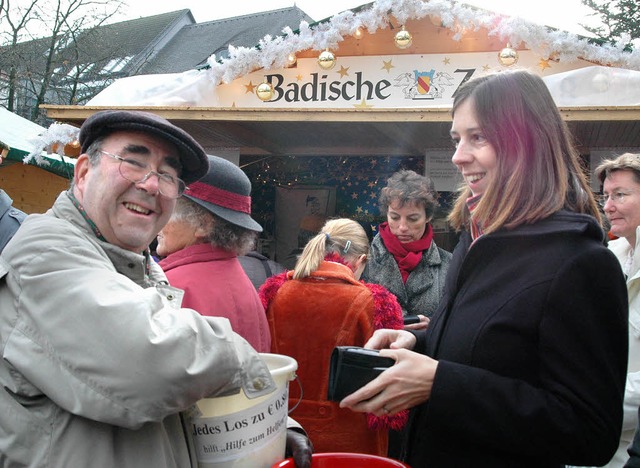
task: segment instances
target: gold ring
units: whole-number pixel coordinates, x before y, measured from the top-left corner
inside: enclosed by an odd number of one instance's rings
[[[386,406],[386,404],[385,406],[384,404],[382,408],[385,413],[388,414],[390,413],[390,411]]]

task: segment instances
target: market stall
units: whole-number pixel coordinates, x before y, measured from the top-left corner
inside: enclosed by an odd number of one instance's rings
[[[256,48],[231,48],[229,59],[209,58],[209,68],[172,75],[140,76],[117,81],[85,106],[47,106],[48,116],[77,126],[99,109],[119,107],[145,109],[159,114],[187,130],[212,154],[221,154],[238,163],[250,176],[254,185],[254,215],[265,227],[265,246],[276,244],[284,222],[276,217],[279,192],[312,186],[335,189],[336,207],[325,214],[353,217],[374,228],[379,218],[376,206],[378,188],[391,173],[402,167],[430,173],[441,195],[443,219],[458,181],[451,163],[450,106],[457,86],[473,76],[521,67],[538,73],[548,82],[586,162],[616,152],[640,147],[640,114],[639,97],[640,53],[623,51],[623,45],[599,45],[583,37],[446,0],[380,0],[311,25],[302,23],[297,31],[285,30],[281,37],[265,38]],[[447,236],[446,224],[436,220],[440,235]],[[287,217],[305,217],[303,210]],[[290,245],[277,248],[283,253]]]

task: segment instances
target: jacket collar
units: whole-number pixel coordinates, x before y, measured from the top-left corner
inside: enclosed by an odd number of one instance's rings
[[[362,284],[357,280],[355,279],[353,271],[348,266],[334,262],[327,261],[323,261],[317,270],[312,273],[308,278],[317,279],[332,279],[344,281],[356,284]],[[292,280],[293,270],[287,271],[287,278]]]
[[[234,253],[217,247],[214,247],[209,243],[191,245],[169,255],[160,261],[159,264],[165,272],[174,268],[193,263],[204,262],[219,260],[225,260],[237,257]]]
[[[632,262],[626,282],[629,293],[629,320],[630,330],[636,339],[640,339],[640,304],[638,301],[637,292],[639,287],[640,273],[640,250],[638,250],[640,246],[640,226],[636,228],[636,245],[634,246]],[[614,254],[623,266],[628,257],[631,254],[631,246],[625,238],[620,238],[609,242],[609,248]]]
[[[619,238],[609,242],[609,248],[614,254],[623,266],[631,254],[633,257],[627,281],[635,280],[640,278],[640,231],[640,226],[636,228],[636,244],[633,248],[633,255],[632,252],[632,247],[629,243],[626,238]]]
[[[592,216],[568,211],[563,209],[546,218],[531,224],[523,224],[511,230],[503,229],[482,237],[502,238],[509,237],[524,237],[563,233],[584,235],[595,239],[604,243],[606,237],[602,228]]]
[[[106,254],[116,270],[141,286],[146,287],[161,282],[166,282],[166,278],[158,266],[151,257],[148,250],[140,254],[123,249],[108,242],[98,239],[90,227],[64,191],[60,193],[53,206],[45,215],[54,216],[71,224]]]

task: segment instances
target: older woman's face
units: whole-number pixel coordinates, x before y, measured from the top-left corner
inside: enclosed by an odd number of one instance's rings
[[[610,223],[610,230],[615,236],[626,238],[632,246],[635,246],[636,240],[636,229],[640,224],[640,185],[636,180],[633,173],[629,170],[617,170],[610,173],[606,178],[603,185],[603,193],[607,200],[603,207],[604,212]]]
[[[196,228],[184,221],[171,218],[169,221],[159,233],[157,237],[158,244],[156,251],[159,256],[164,257],[183,249],[198,242],[196,235]]]
[[[393,200],[389,205],[387,212],[387,220],[391,233],[397,237],[401,243],[406,243],[415,241],[420,239],[424,234],[427,224],[431,220],[427,217],[425,209],[422,205],[415,202],[408,202],[401,206],[399,200]]]

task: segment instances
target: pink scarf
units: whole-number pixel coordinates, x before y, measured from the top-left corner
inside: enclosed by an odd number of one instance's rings
[[[395,235],[391,233],[387,222],[379,224],[379,232],[384,244],[387,249],[394,257],[397,263],[404,283],[405,283],[409,275],[421,261],[423,252],[429,249],[431,245],[433,237],[433,230],[430,224],[427,225],[422,238],[416,241],[405,243],[401,243]]]

